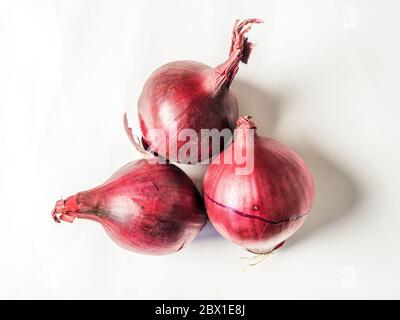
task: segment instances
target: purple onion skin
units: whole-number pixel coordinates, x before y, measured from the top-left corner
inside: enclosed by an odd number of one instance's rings
[[[222,164],[211,164],[206,173],[203,184],[203,191],[207,213],[211,222],[221,235],[239,245],[254,253],[261,254],[268,253],[282,246],[284,242],[302,226],[312,205],[314,190],[313,180],[310,172],[301,158],[293,151],[275,140],[254,135],[254,171],[248,175],[237,175],[236,169],[241,165],[231,164],[223,164],[224,159],[230,152],[234,152],[236,144],[238,152],[245,152],[243,142],[250,129],[255,129],[254,124],[246,117],[238,120],[240,124],[237,136],[233,144],[227,147],[214,161]]]
[[[254,23],[262,23],[260,19],[248,19],[240,23],[236,22],[233,31],[231,48],[228,60],[219,66],[212,68],[202,63],[191,61],[178,61],[165,64],[153,72],[145,83],[138,102],[138,111],[139,121],[142,133],[142,140],[145,146],[150,146],[151,151],[174,162],[180,162],[179,150],[187,141],[178,141],[176,135],[168,133],[175,122],[178,133],[185,129],[194,129],[199,137],[201,129],[234,129],[238,118],[238,105],[236,97],[229,88],[239,68],[240,60],[246,64],[253,46],[244,35],[250,30],[250,25]],[[225,147],[221,145],[216,151],[210,146],[206,152],[201,151],[202,139],[198,139],[198,154],[189,160],[193,164],[208,159],[214,154],[218,153]],[[148,133],[154,129],[158,129],[163,132],[167,142],[175,142],[177,146],[176,151],[170,152],[163,142]]]
[[[203,227],[207,219],[205,214],[201,197],[191,180],[182,170],[172,164],[150,164],[146,159],[130,162],[115,173],[103,184],[91,190],[80,192],[64,200],[58,201],[52,215],[56,222],[64,221],[71,222],[76,218],[81,218],[95,221],[101,224],[107,233],[115,243],[128,250],[144,254],[155,255],[164,255],[177,252],[192,241]]]

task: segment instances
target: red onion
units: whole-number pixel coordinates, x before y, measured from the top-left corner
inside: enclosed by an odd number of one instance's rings
[[[119,245],[129,250],[145,254],[162,255],[177,252],[194,239],[206,222],[206,218],[201,197],[191,180],[183,171],[173,164],[151,164],[146,160],[141,160],[130,162],[115,173],[103,184],[91,190],[80,192],[63,200],[58,200],[52,214],[56,222],[64,221],[73,222],[76,217],[95,221],[100,223],[111,238]]]
[[[196,146],[196,150],[191,157],[181,148],[186,144],[187,140],[179,135],[183,129],[192,129],[200,138],[202,129],[234,130],[238,114],[238,105],[236,97],[229,89],[232,82],[239,68],[239,62],[247,63],[253,44],[249,42],[245,35],[251,28],[251,24],[263,22],[258,19],[249,19],[241,22],[237,21],[234,26],[232,40],[229,57],[227,61],[216,67],[212,68],[202,63],[191,61],[178,61],[165,64],[153,72],[145,83],[138,102],[138,112],[141,130],[143,135],[142,139],[143,145],[151,151],[163,157],[176,162],[195,163],[207,159],[212,155],[220,152],[223,146],[222,139],[218,141],[218,148],[214,148],[208,143],[209,137],[203,137],[194,142]],[[155,129],[162,133],[163,139],[154,133]],[[205,150],[200,149],[203,144]],[[184,156],[186,161],[181,161]]]
[[[249,117],[239,118],[235,141],[213,160],[206,173],[203,185],[203,190],[206,208],[210,220],[217,230],[226,238],[254,253],[268,253],[282,246],[285,240],[298,230],[303,223],[312,205],[314,190],[312,177],[304,162],[296,153],[275,140],[258,136],[255,131],[256,127]],[[230,156],[250,155],[249,159],[254,158],[254,165],[234,162],[229,163]],[[246,166],[253,169],[244,174],[237,174]]]

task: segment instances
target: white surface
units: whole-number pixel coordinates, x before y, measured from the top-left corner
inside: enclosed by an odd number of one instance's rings
[[[400,102],[399,91],[400,48],[398,38],[400,4],[395,1],[264,1],[57,1],[49,0],[25,1],[1,0],[0,5],[0,163],[0,298],[351,298],[400,298],[399,253],[400,236],[399,175]],[[315,177],[316,187],[315,205],[305,226],[278,252],[258,266],[242,272],[248,262],[239,258],[249,255],[208,228],[184,251],[167,257],[149,257],[127,252],[112,243],[99,225],[85,220],[57,225],[51,221],[50,212],[56,200],[100,183],[119,167],[138,156],[132,148],[122,128],[121,119],[126,109],[134,119],[137,99],[144,81],[153,69],[170,60],[193,59],[215,66],[226,58],[231,28],[234,18],[262,17],[267,23],[255,27],[250,37],[258,43],[247,66],[242,64],[233,88],[238,95],[242,114],[252,113],[262,133],[279,139],[299,152],[309,165]],[[192,168],[188,172],[197,179],[204,167]]]

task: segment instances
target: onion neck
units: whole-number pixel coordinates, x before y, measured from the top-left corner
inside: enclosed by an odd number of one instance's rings
[[[254,45],[250,42],[249,42],[247,37],[245,36],[248,31],[251,30],[251,25],[255,23],[262,23],[262,20],[258,19],[248,19],[239,23],[239,20],[236,21],[233,30],[232,35],[232,39],[230,51],[227,61],[218,66],[214,69],[216,76],[216,85],[217,91],[229,88],[239,69],[239,63],[242,62],[246,64],[248,61],[249,57]]]
[[[246,116],[238,119],[237,122],[236,133],[234,143],[238,150],[246,150],[246,152],[252,152],[254,155],[254,150],[255,144],[258,139],[258,135],[256,130],[257,128],[255,124],[250,120],[252,116]]]
[[[90,220],[99,221],[100,217],[95,212],[91,212],[86,210],[82,210],[82,208],[78,201],[79,192],[77,195],[71,196],[64,200],[62,199],[57,201],[55,207],[52,212],[52,216],[55,222],[59,223],[63,221],[71,223],[77,218],[81,218]]]
[[[254,122],[252,121],[251,120],[252,117],[248,115],[242,117],[237,120],[237,129],[252,129],[256,130],[257,128]]]

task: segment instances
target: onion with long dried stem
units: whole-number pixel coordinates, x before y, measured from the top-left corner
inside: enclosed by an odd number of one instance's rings
[[[228,59],[223,63],[214,68],[202,63],[194,61],[178,61],[165,64],[152,73],[143,87],[138,103],[138,112],[143,145],[152,152],[175,162],[195,163],[208,159],[213,155],[220,152],[224,147],[225,141],[221,138],[218,142],[216,147],[208,143],[209,139],[208,135],[201,135],[201,131],[205,129],[217,129],[221,131],[225,129],[233,130],[238,117],[238,104],[235,96],[229,88],[239,69],[239,62],[247,63],[248,59],[253,47],[252,43],[247,40],[246,33],[251,29],[251,25],[261,23],[261,19],[248,19],[241,22],[237,21],[234,26],[230,51]],[[193,153],[188,155],[184,146],[188,141],[183,130],[192,129],[200,138],[194,142],[197,148]]]

